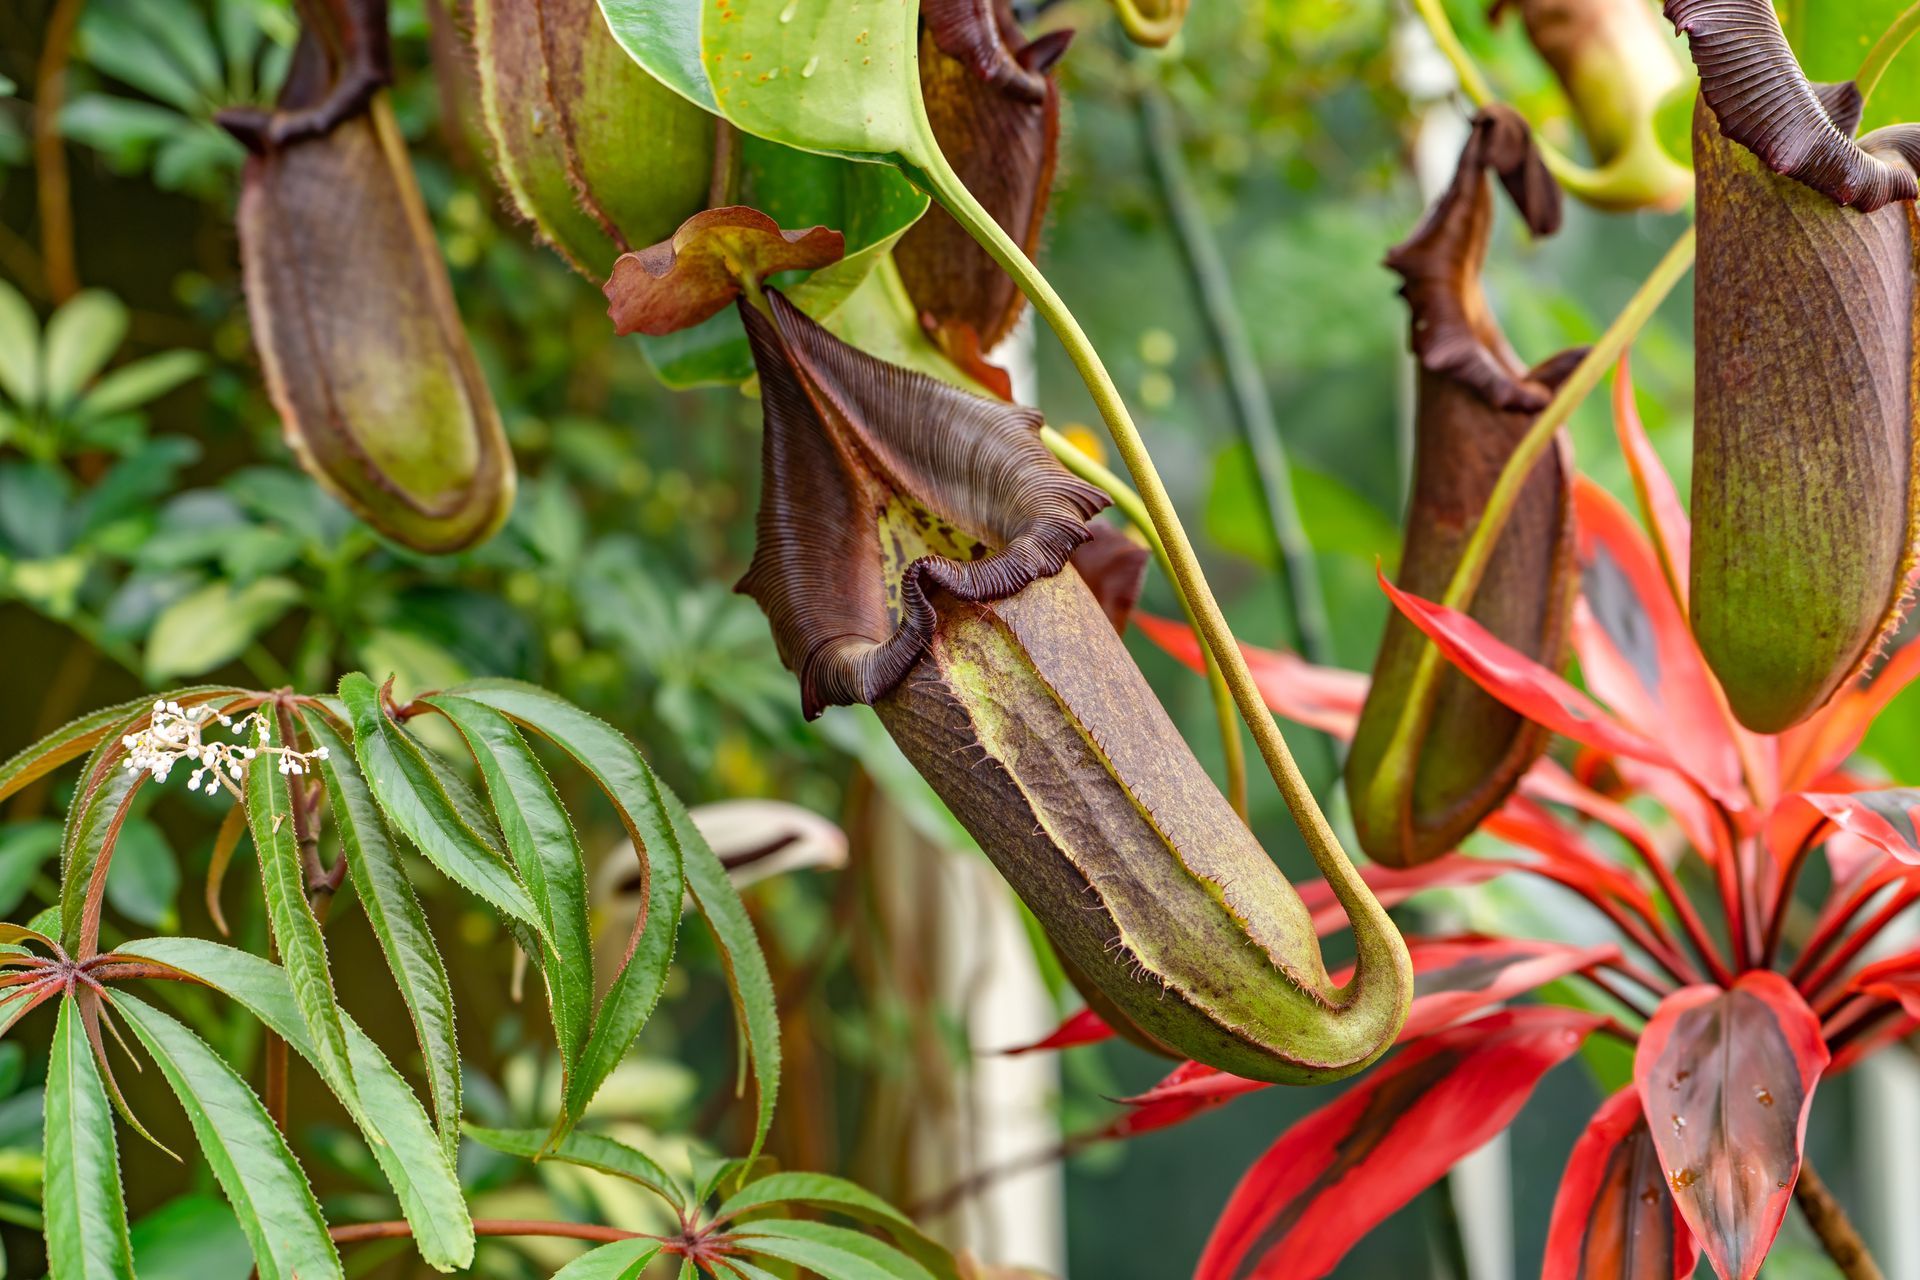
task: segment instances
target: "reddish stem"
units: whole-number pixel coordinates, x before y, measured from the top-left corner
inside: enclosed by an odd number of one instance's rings
[[[1769,917],[1760,963],[1762,968],[1771,968],[1776,960],[1787,914],[1792,903],[1798,880],[1814,848],[1819,844],[1828,824],[1823,822],[1814,827],[1795,849],[1783,871],[1779,887]]]
[[[1721,986],[1730,986],[1733,976],[1707,931],[1701,918],[1672,871],[1660,857],[1657,850],[1636,840],[1629,840],[1632,846],[1655,879],[1660,891],[1672,907],[1692,948],[1714,978]]]
[[[1905,886],[1884,906],[1855,931],[1809,976],[1799,983],[1802,992],[1817,998],[1841,973],[1847,964],[1875,939],[1882,930],[1916,901],[1920,899],[1920,889]]]
[[[1818,922],[1813,933],[1788,973],[1789,980],[1802,987],[1808,973],[1867,905],[1884,890],[1901,882],[1896,879],[1883,879],[1870,874],[1851,894],[1841,907]]]

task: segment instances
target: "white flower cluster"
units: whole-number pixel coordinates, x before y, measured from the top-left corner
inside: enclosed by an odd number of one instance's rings
[[[223,785],[238,799],[242,798],[238,783],[244,778],[250,762],[262,754],[279,757],[277,767],[282,775],[304,775],[314,763],[329,757],[324,745],[311,752],[268,745],[269,727],[261,711],[251,713],[237,720],[206,705],[183,706],[176,701],[156,700],[148,727],[122,737],[128,753],[123,766],[129,771],[150,773],[155,781],[164,783],[177,763],[184,759],[198,764],[188,781],[189,788],[212,795]],[[239,742],[207,741],[203,733],[214,724],[230,730]]]

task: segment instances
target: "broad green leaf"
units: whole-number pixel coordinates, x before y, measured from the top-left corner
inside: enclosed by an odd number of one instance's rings
[[[139,20],[139,0],[130,4],[125,0],[97,0],[85,9],[80,25],[80,53],[98,69],[190,115],[206,109],[206,96],[194,85],[193,78],[159,48]]]
[[[192,1032],[169,1016],[123,993],[116,993],[113,1004],[149,1052],[189,1116],[201,1153],[223,1189],[253,1249],[262,1280],[342,1280],[343,1270],[307,1181],[268,1113],[243,1079]]]
[[[673,1177],[647,1155],[617,1140],[594,1133],[575,1131],[550,1146],[548,1133],[537,1129],[499,1130],[469,1124],[463,1129],[467,1136],[491,1149],[530,1160],[552,1159],[622,1177],[646,1187],[679,1210],[689,1207]]]
[[[38,406],[41,398],[42,374],[41,334],[39,321],[31,305],[19,291],[4,281],[0,281],[0,390],[21,410],[30,410]]]
[[[433,695],[424,699],[457,727],[478,764],[508,849],[556,951],[541,960],[566,1075],[570,1080],[590,1029],[593,1012],[593,943],[588,917],[585,859],[569,817],[547,775],[520,732],[506,716],[485,705],[457,696]]]
[[[636,1280],[662,1249],[657,1241],[636,1238],[604,1245],[576,1258],[553,1275],[552,1280]]]
[[[747,1184],[725,1200],[716,1212],[716,1218],[727,1219],[773,1205],[801,1205],[829,1210],[882,1228],[906,1251],[938,1276],[949,1278],[957,1277],[957,1267],[948,1251],[922,1232],[907,1216],[867,1190],[847,1180],[829,1174],[780,1171]]]
[[[1789,0],[1782,19],[1795,51],[1809,77],[1817,82],[1853,80],[1866,54],[1894,20],[1910,7],[1911,0],[1855,0],[1843,5],[1822,0]],[[1890,65],[1868,106],[1862,126],[1863,131],[1889,124],[1920,122],[1920,42],[1905,48]]]
[[[926,1269],[890,1245],[856,1231],[818,1222],[774,1220],[749,1223],[733,1236],[734,1243],[749,1252],[792,1262],[838,1280],[932,1280]]]
[[[74,416],[80,420],[95,420],[141,407],[203,373],[207,367],[206,357],[198,351],[176,350],[161,353],[131,362],[106,374],[81,399]]]
[[[146,675],[155,685],[171,677],[208,672],[244,654],[260,632],[277,620],[302,597],[298,586],[285,578],[267,577],[237,588],[225,581],[212,582],[168,606],[155,621],[146,645]]]
[[[127,309],[118,299],[103,291],[89,289],[75,295],[61,306],[49,320],[45,330],[43,401],[50,411],[61,414],[76,401],[82,388],[100,372],[124,338],[128,322]]]
[[[109,904],[121,915],[147,928],[166,928],[175,915],[175,903],[181,876],[175,855],[158,826],[146,818],[134,817],[122,824],[104,890]]]
[[[50,1274],[58,1280],[106,1280],[133,1276],[132,1254],[114,1136],[113,1115],[76,1000],[61,1000],[51,1051],[45,1095],[45,1182],[43,1199]]]
[[[10,823],[0,828],[0,916],[11,915],[20,904],[47,861],[57,853],[61,842],[60,823],[49,819]]]
[[[615,38],[639,64],[667,86],[709,112],[718,110],[701,58],[700,39],[700,0],[600,0],[602,11]]]
[[[569,1117],[576,1118],[626,1051],[656,1003],[670,965],[685,885],[685,856],[691,852],[682,825],[699,841],[683,809],[654,775],[634,745],[612,727],[544,690],[515,682],[485,680],[451,691],[497,710],[549,740],[589,772],[611,800],[648,872],[646,904],[622,967],[602,1001],[577,1074],[568,1083],[567,1107],[555,1135],[565,1132]],[[736,896],[731,900],[739,915],[727,914],[715,932],[739,1005],[765,1006],[749,1021],[748,1051],[759,1082],[760,1115],[757,1132],[763,1138],[778,1081],[778,1028],[763,957]]]
[[[308,903],[306,874],[288,778],[267,748],[295,745],[281,740],[276,717],[267,713],[258,722],[267,728],[259,754],[247,766],[246,805],[271,928],[301,1021],[312,1044],[315,1068],[363,1128],[366,1124],[353,1076],[341,1013],[335,998],[322,930]]]
[[[383,820],[349,747],[326,715],[309,710],[302,716],[315,743],[330,753],[318,766],[329,796],[329,812],[340,840],[357,898],[363,907],[415,1029],[425,1067],[428,1087],[444,1148],[450,1160],[458,1146],[461,1088],[454,1005],[449,979],[422,910]]]
[[[451,1158],[414,1094],[377,1046],[349,1016],[342,1019],[354,1079],[365,1114],[364,1130],[374,1155],[399,1200],[423,1259],[442,1269],[470,1265],[475,1237]],[[317,1067],[316,1044],[307,1030],[286,971],[258,956],[208,940],[178,937],[147,939],[118,948],[120,954],[137,955],[178,969],[234,999]]]
[[[446,875],[511,918],[537,928],[537,911],[503,856],[456,808],[444,785],[427,762],[423,748],[387,717],[371,679],[353,672],[342,679],[339,690],[353,726],[355,756],[363,774],[386,816]]]

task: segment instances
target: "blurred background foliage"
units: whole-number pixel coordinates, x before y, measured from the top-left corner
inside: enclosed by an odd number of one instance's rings
[[[432,0],[395,0],[396,103],[467,324],[521,466],[521,496],[506,530],[472,554],[428,560],[380,540],[292,467],[251,355],[231,213],[243,151],[211,122],[220,105],[266,100],[285,69],[296,26],[286,0],[14,0],[0,9],[0,756],[79,712],[160,684],[212,676],[265,687],[329,688],[343,669],[396,673],[402,695],[482,674],[538,680],[620,725],[689,801],[777,795],[843,821],[869,784],[894,788],[898,763],[861,717],[839,712],[809,727],[756,610],[730,590],[749,554],[759,458],[757,408],[735,391],[665,392],[633,342],[612,337],[600,295],[513,225],[456,117],[460,86],[430,65]],[[1048,15],[1083,32],[1065,63],[1065,151],[1043,262],[1120,378],[1243,640],[1278,647],[1294,643],[1247,456],[1143,142],[1133,86],[1153,75],[1168,94],[1195,195],[1218,234],[1293,461],[1302,514],[1325,581],[1338,663],[1366,669],[1386,615],[1374,569],[1394,562],[1407,459],[1405,313],[1381,258],[1421,213],[1413,144],[1427,114],[1458,111],[1435,77],[1436,55],[1394,0],[1200,0],[1184,35],[1162,56],[1123,52],[1103,4],[1069,0]],[[921,993],[883,989],[858,953],[886,953],[857,888],[854,871],[769,880],[748,897],[810,1046],[791,1070],[775,1144],[794,1163],[846,1171],[890,1195],[874,1090],[916,1091],[926,1027],[957,1062],[968,1049]],[[1070,1262],[1076,1276],[1175,1276],[1189,1267],[1234,1181],[1283,1124],[1326,1098],[1278,1089],[1137,1145],[1088,1150],[1068,1163]],[[1487,282],[1515,347],[1529,362],[1594,338],[1679,230],[1675,215],[1602,216],[1573,205],[1560,236],[1535,245],[1503,210]],[[676,986],[598,1111],[624,1133],[728,1136],[731,1044],[723,995],[676,972]],[[436,904],[435,928],[465,958],[454,972],[469,1038],[474,1112],[489,1124],[532,1123],[552,1082],[537,1016],[506,999],[511,949],[491,918],[450,901]],[[130,831],[109,888],[117,927],[208,929],[201,893],[217,808],[178,801]],[[204,1174],[185,1188],[150,1151],[129,1151],[143,1276],[243,1277],[246,1252]],[[37,1275],[38,1089],[45,1054],[30,1037],[0,1046],[0,1228],[15,1275]],[[1634,351],[1643,415],[1684,492],[1690,404],[1690,302],[1682,290]],[[1454,22],[1497,86],[1565,150],[1580,147],[1559,92],[1513,22],[1491,28],[1479,0],[1454,0]],[[1339,1276],[1449,1274],[1445,1201],[1430,1194],[1349,1255]],[[1120,1044],[1065,1055],[1059,1111],[1068,1133],[1095,1123],[1163,1068]],[[0,905],[48,895],[59,792],[23,795],[0,827]],[[475,1158],[464,1173],[495,1216],[542,1196],[574,1212],[635,1215],[588,1175],[545,1172],[531,1185],[499,1162]],[[1516,1167],[1558,1167],[1598,1088],[1571,1070],[1551,1078],[1516,1130]],[[379,1215],[366,1154],[343,1126],[308,1134],[331,1206]],[[1219,757],[1203,684],[1155,652],[1141,662],[1210,768]],[[1042,339],[1038,400],[1057,426],[1096,421],[1072,368]],[[1611,488],[1627,486],[1599,396],[1573,427],[1581,465]],[[1513,1209],[1520,1274],[1540,1256],[1553,1180],[1518,1178]],[[1911,706],[1884,717],[1870,748],[1892,774],[1920,748],[1920,718]],[[1307,869],[1277,795],[1256,787],[1254,826],[1296,875]],[[34,111],[58,66],[42,51],[66,23],[75,31],[58,119]],[[545,1275],[560,1257],[492,1246],[486,1275]],[[345,1000],[377,1022],[394,997],[344,968]],[[1495,902],[1551,932],[1565,916],[1548,893]],[[1315,790],[1330,796],[1337,770],[1326,743],[1300,735]],[[247,1025],[206,1002],[200,1025],[230,1050]],[[897,800],[937,840],[952,833],[904,782]],[[1815,78],[1849,74],[1845,44],[1811,53]],[[1768,1275],[1816,1274],[1782,1248]],[[1145,606],[1170,615],[1174,597],[1156,580]],[[48,157],[63,159],[70,190],[49,189]],[[339,923],[334,947],[352,948],[364,921]],[[1845,1192],[1844,1158],[1813,1153]],[[70,244],[79,294],[62,278]],[[179,1125],[157,1105],[163,1141]]]

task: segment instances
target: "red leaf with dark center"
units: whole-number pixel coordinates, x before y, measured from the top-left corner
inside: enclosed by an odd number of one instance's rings
[[[813,270],[841,260],[845,248],[841,232],[818,226],[803,230],[783,231],[771,217],[744,205],[705,210],[686,220],[669,240],[619,256],[604,290],[617,333],[662,336],[705,322],[741,295],[748,280],[756,284],[775,273],[790,270]]]
[[[1636,1091],[1628,1086],[1602,1104],[1575,1145],[1557,1192],[1540,1280],[1684,1280],[1695,1272],[1698,1249],[1673,1200]]]
[[[1841,831],[1864,840],[1903,863],[1920,865],[1920,829],[1916,829],[1916,816],[1920,814],[1920,789],[1898,788],[1847,794],[1825,793],[1800,793],[1796,798],[1811,807]]]
[[[1620,502],[1589,479],[1578,475],[1574,488],[1577,550],[1582,582],[1582,607],[1575,612],[1575,646],[1588,687],[1621,719],[1642,733],[1666,742],[1679,760],[1717,796],[1739,794],[1746,785],[1732,721],[1645,535]]]
[[[1368,677],[1361,673],[1317,666],[1292,653],[1241,646],[1264,703],[1278,715],[1344,740],[1351,737],[1368,690]],[[1186,624],[1136,611],[1133,623],[1157,646],[1194,671],[1205,672],[1205,662],[1198,639]]]
[[[1090,1008],[1084,1007],[1068,1017],[1053,1031],[1043,1038],[1031,1043],[1000,1051],[1001,1056],[1013,1056],[1041,1051],[1062,1049],[1101,1042],[1112,1038],[1118,1033]]]
[[[1642,1034],[1635,1061],[1635,1082],[1670,1188],[1683,1216],[1723,1280],[1753,1280],[1781,1225],[1801,1162],[1806,1121],[1816,1085],[1830,1058],[1816,1017],[1788,980],[1773,972],[1745,973],[1730,990],[1707,986],[1687,987],[1664,1000]]]
[[[1421,1039],[1363,1077],[1359,1084],[1285,1133],[1246,1173],[1215,1227],[1196,1273],[1196,1280],[1308,1280],[1325,1275],[1360,1238],[1511,1122],[1546,1071],[1572,1055],[1604,1018],[1556,1006],[1531,1006],[1504,1011]]]
[[[1432,640],[1445,658],[1491,695],[1519,713],[1576,742],[1611,755],[1629,757],[1684,772],[1684,768],[1663,745],[1623,725],[1566,680],[1498,640],[1468,616],[1401,591],[1382,575],[1380,585],[1397,607]],[[1722,797],[1732,803],[1739,804],[1744,797]]]

